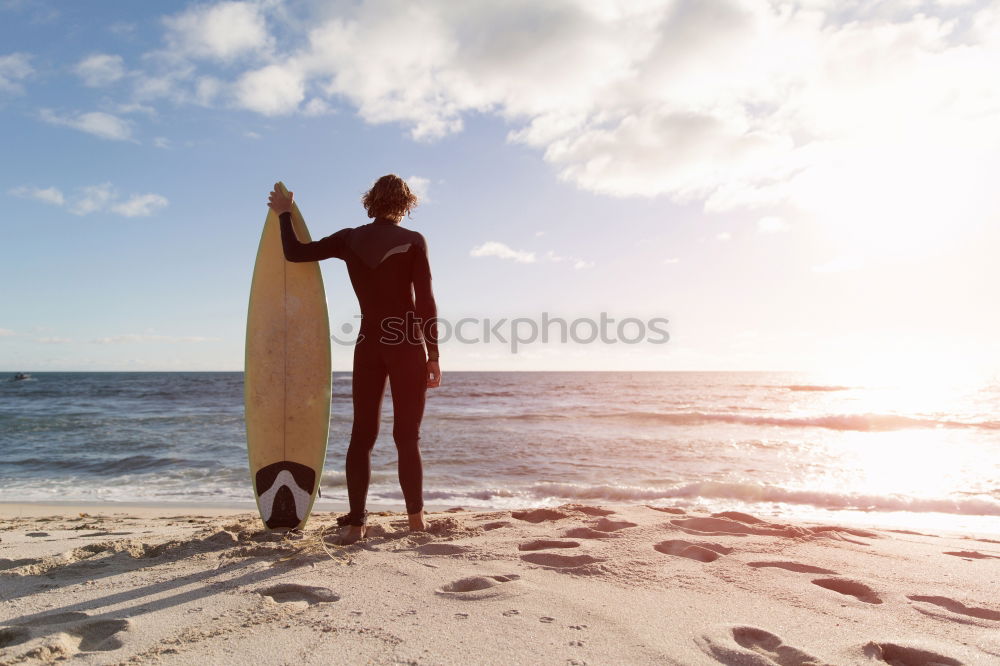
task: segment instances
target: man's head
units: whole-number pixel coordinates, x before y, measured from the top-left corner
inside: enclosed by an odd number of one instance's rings
[[[418,203],[418,199],[411,191],[405,181],[394,174],[388,174],[378,179],[373,185],[370,190],[363,195],[362,202],[370,219],[378,217],[399,220],[410,212]]]

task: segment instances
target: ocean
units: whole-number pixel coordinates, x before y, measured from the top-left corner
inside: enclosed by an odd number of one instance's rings
[[[576,502],[622,502],[744,512],[771,519],[798,519],[887,526],[1000,532],[1000,384],[935,387],[814,383],[808,375],[794,373],[654,372],[445,372],[443,386],[429,391],[421,434],[426,508],[506,509]],[[253,508],[243,417],[243,375],[238,372],[44,372],[20,382],[0,375],[0,501],[87,501],[212,504]],[[319,511],[346,507],[344,459],[351,429],[350,373],[334,373],[331,429]],[[388,391],[383,406],[383,427],[374,451],[369,506],[403,510],[391,433],[391,401]]]

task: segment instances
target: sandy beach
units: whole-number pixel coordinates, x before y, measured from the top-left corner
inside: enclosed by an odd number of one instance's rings
[[[1000,539],[991,536],[768,522],[743,513],[702,513],[676,508],[618,504],[573,504],[522,511],[468,511],[458,508],[430,514],[429,533],[407,533],[405,515],[381,512],[372,516],[370,538],[345,548],[336,544],[334,514],[316,514],[300,538],[262,531],[257,515],[233,510],[5,504],[0,515],[0,664],[25,664],[73,659],[82,663],[275,664],[309,663],[440,664],[846,664],[943,665],[1000,663]]]

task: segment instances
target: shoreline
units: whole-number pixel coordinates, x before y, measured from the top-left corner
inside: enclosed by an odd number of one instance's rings
[[[209,517],[217,517],[247,514],[258,515],[258,510],[254,502],[222,502],[218,503],[192,502],[90,501],[78,500],[51,501],[18,501],[0,500],[0,519],[45,517],[70,513],[85,513],[97,516],[125,514],[146,517],[159,517],[182,514]],[[349,509],[348,503],[323,499],[323,506],[314,506],[312,514],[346,513]],[[399,509],[400,505],[369,503],[367,508],[369,512],[402,513]],[[426,512],[444,512],[451,506],[426,503]]]
[[[784,513],[780,511],[757,511],[741,508],[734,511],[745,511],[771,521],[808,525],[834,523],[853,528],[905,532],[932,532],[957,538],[982,536],[1000,538],[1000,517],[984,515],[897,511],[867,512],[854,509],[822,509],[812,508]],[[211,517],[259,513],[254,502],[183,502],[63,500],[13,501],[0,499],[0,519],[19,517],[41,517],[68,512],[80,512],[97,515],[131,514],[146,517],[186,514]],[[458,510],[472,512],[518,511],[528,507],[513,507],[505,506],[485,507],[425,502],[426,513],[441,513]],[[312,516],[349,512],[348,502],[321,498],[313,508]],[[370,513],[392,513],[405,515],[405,507],[400,503],[369,502],[367,508]],[[666,503],[660,502],[641,503],[587,500],[592,504],[640,507]],[[941,525],[948,520],[969,521],[983,524],[963,527]],[[687,505],[683,509],[693,512],[712,513],[708,507]],[[558,505],[552,502],[538,502],[533,507],[553,507]],[[921,523],[920,517],[934,518]]]

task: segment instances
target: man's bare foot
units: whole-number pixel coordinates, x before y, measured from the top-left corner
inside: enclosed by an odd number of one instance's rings
[[[422,508],[418,513],[408,514],[409,530],[410,532],[419,531],[427,531],[427,526],[425,520],[424,511]]]
[[[339,545],[348,545],[357,542],[365,537],[367,530],[367,526],[363,526],[347,525],[341,529],[339,536],[340,536]]]

